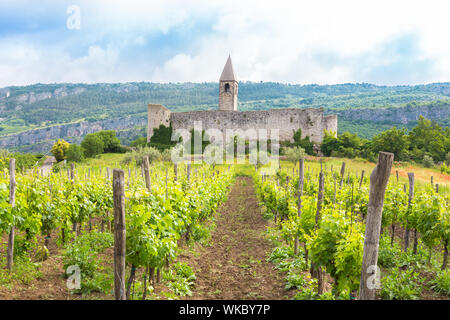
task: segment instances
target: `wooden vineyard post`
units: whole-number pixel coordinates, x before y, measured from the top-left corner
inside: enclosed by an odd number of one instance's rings
[[[340,172],[341,176],[340,185],[339,183],[340,188],[342,187],[344,178],[345,170],[345,164],[346,166],[345,162],[342,162],[341,170]]]
[[[128,174],[127,185],[129,188],[131,176],[131,169],[132,168],[128,167]]]
[[[16,207],[15,206],[15,194],[16,190],[15,169],[15,159],[11,157],[9,164],[10,183],[10,187],[9,202],[12,208]],[[12,270],[14,255],[14,239],[15,235],[14,216],[13,221],[8,238],[7,257],[7,270],[10,271]],[[11,210],[14,212],[14,209]]]
[[[304,176],[303,178],[304,172],[304,159],[302,158],[300,159],[299,160],[299,171],[298,169],[299,174],[298,193],[298,210],[297,214],[300,219],[301,215],[301,208],[302,210],[301,197],[303,192],[303,188],[304,180],[303,182]],[[296,255],[298,254],[298,250],[299,242],[298,236],[295,237],[294,248],[294,254]]]
[[[74,175],[75,167],[74,163],[71,163],[70,178],[73,184],[74,180]]]
[[[377,280],[379,276],[378,268],[377,264],[380,232],[381,228],[382,214],[385,193],[391,170],[394,157],[393,153],[380,152],[377,165],[370,176],[369,199],[367,214],[365,235],[362,266],[359,293],[360,300],[375,300],[375,291],[379,286]],[[369,283],[370,279],[373,282]]]
[[[322,170],[322,160],[321,162],[321,169],[319,173],[319,187],[318,194],[317,209],[315,219],[315,230],[317,229],[319,224],[322,208],[323,201],[324,181],[324,174]],[[312,276],[313,276],[317,275],[318,283],[318,294],[322,294],[324,291],[324,281],[323,277],[324,275],[320,266],[316,266],[316,265],[313,260],[311,264],[311,269],[310,271]]]
[[[149,158],[148,156],[144,156],[143,161],[144,173],[146,188],[147,188],[150,193],[151,191],[151,184],[149,168]]]
[[[404,246],[404,250],[406,253],[409,246],[409,242],[410,230],[408,224],[408,219],[409,211],[411,208],[411,203],[413,199],[414,195],[414,175],[413,171],[408,173],[409,185],[408,204],[408,206],[406,218],[406,225],[405,235],[404,239],[405,239]]]
[[[430,181],[431,179],[430,183],[431,181],[431,186],[435,185],[434,184],[433,180],[433,176],[431,176]]]
[[[335,207],[336,201],[337,189],[337,185],[336,176],[333,172],[334,188],[334,192],[333,203],[333,207]]]
[[[321,170],[319,174],[319,183],[318,198],[316,214],[315,221],[315,228],[317,228],[319,222],[322,209],[323,200],[324,182],[324,174],[322,170]]]
[[[70,174],[70,179],[72,184],[74,184],[75,180],[74,178],[74,174],[75,168],[74,163],[71,163]],[[77,237],[78,233],[78,222],[74,222],[73,225],[72,229],[75,234],[75,237]]]
[[[174,163],[174,182],[177,182],[177,179],[178,167],[177,163]]]
[[[125,281],[125,265],[126,243],[125,209],[124,179],[124,174],[123,170],[117,169],[113,169],[113,188],[114,210],[114,291],[116,300],[126,300]]]
[[[361,188],[365,172],[365,170],[362,170],[361,177],[360,181],[359,188]]]
[[[190,163],[187,163],[187,182],[189,186],[190,183],[190,178],[191,168]]]
[[[436,184],[436,193],[439,193],[439,184]]]
[[[396,174],[397,184],[399,181],[399,177],[398,170],[396,170]]]

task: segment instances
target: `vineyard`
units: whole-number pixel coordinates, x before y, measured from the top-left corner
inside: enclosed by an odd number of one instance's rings
[[[12,270],[14,259],[23,265],[23,259],[46,260],[50,254],[48,249],[52,239],[57,246],[65,248],[64,259],[64,270],[73,265],[79,266],[82,280],[78,292],[105,291],[111,287],[112,274],[107,275],[97,272],[102,269],[95,257],[113,245],[113,214],[114,204],[112,182],[112,170],[108,168],[90,168],[84,171],[72,170],[39,177],[39,172],[16,176],[15,204],[9,201],[9,176],[5,173],[0,183],[1,193],[0,229],[3,234],[9,234],[7,268]],[[176,171],[182,169],[162,165],[145,171],[148,178],[144,179],[144,169],[129,168],[125,190],[127,211],[126,218],[126,260],[130,265],[129,286],[132,282],[137,269],[144,269],[150,280],[156,277],[160,282],[161,270],[176,258],[179,240],[200,239],[208,230],[201,224],[215,213],[217,206],[226,199],[228,188],[234,179],[230,171],[225,169],[220,171],[207,166],[197,167],[193,170],[185,166],[186,174],[181,175]],[[127,295],[129,299],[130,289],[128,285]]]
[[[122,258],[122,291],[119,298],[128,300],[198,298],[353,299],[357,298],[361,282],[370,193],[370,171],[356,173],[343,165],[339,170],[322,161],[310,160],[292,164],[284,163],[270,176],[265,166],[237,165],[176,165],[160,162],[149,164],[145,157],[141,163],[113,170],[108,166],[92,165],[66,168],[43,176],[39,170],[22,173],[14,171],[14,160],[10,164],[10,171],[3,172],[0,178],[0,231],[3,236],[0,251],[0,299],[7,299],[15,287],[40,286],[36,279],[45,283],[48,274],[54,274],[53,285],[59,287],[59,294],[48,297],[40,294],[33,299],[118,299],[117,272]],[[374,278],[377,299],[448,299],[450,295],[450,277],[448,269],[448,243],[450,236],[449,194],[445,186],[440,189],[433,183],[416,183],[412,172],[406,185],[394,174],[390,176],[385,193],[377,253],[379,270]],[[248,287],[259,278],[264,285],[248,293]],[[41,266],[51,262],[54,269],[50,272]],[[124,222],[120,221],[118,212],[123,214]],[[77,287],[76,275],[82,279]]]
[[[328,172],[321,166],[318,170],[304,169],[302,161],[298,169],[278,171],[276,176],[267,176],[263,173],[254,175],[254,181],[259,198],[265,208],[265,214],[275,222],[278,235],[286,244],[275,249],[269,258],[278,263],[278,268],[289,272],[287,287],[300,289],[296,297],[300,299],[312,299],[355,298],[360,284],[367,213],[369,201],[369,179],[363,170],[359,176],[345,172],[345,162],[339,172],[330,167]],[[391,178],[386,191],[380,231],[381,235],[378,262],[382,269],[381,274],[389,274],[386,278],[374,280],[378,284],[380,297],[386,299],[420,299],[422,276],[436,277],[435,283],[430,286],[449,296],[448,250],[450,235],[449,193],[439,193],[438,186],[431,184],[414,189],[414,173],[409,173],[409,188],[399,182],[398,175]],[[330,279],[331,290],[325,292],[326,274]]]

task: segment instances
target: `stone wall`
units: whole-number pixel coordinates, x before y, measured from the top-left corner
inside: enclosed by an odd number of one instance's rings
[[[170,124],[170,117],[171,113],[168,109],[161,105],[157,104],[149,104],[148,107],[148,118],[147,137],[147,141],[149,142],[155,128],[160,128],[158,127],[162,124],[168,127]]]
[[[293,135],[300,127],[302,130],[302,137],[309,136],[311,140],[318,143],[322,142],[324,129],[337,131],[337,116],[324,116],[322,108],[299,109],[293,108],[291,109],[277,109],[257,111],[246,111],[244,112],[215,110],[211,111],[202,111],[171,113],[170,119],[173,129],[184,129],[191,130],[194,126],[194,121],[202,121],[202,129],[216,128],[220,130],[229,129],[241,129],[246,130],[251,128],[256,129],[267,129],[269,137],[271,130],[275,129],[279,130],[279,136],[281,141],[293,140]]]
[[[327,115],[323,117],[324,121],[322,125],[323,129],[329,131],[333,132],[335,135],[336,137],[338,126],[337,115]]]

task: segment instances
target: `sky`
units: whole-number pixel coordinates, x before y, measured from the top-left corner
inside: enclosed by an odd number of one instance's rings
[[[301,84],[327,84],[362,82],[384,85],[415,84],[450,81],[450,1],[427,0],[423,1],[316,0],[312,1],[194,0],[92,0],[88,1],[72,0],[0,0],[0,87],[41,83],[81,82],[86,83],[109,82],[217,82],[227,58],[231,54],[236,74],[240,81],[270,81]]]

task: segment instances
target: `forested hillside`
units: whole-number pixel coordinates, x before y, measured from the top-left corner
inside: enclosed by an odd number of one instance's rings
[[[148,103],[161,103],[173,111],[206,110],[218,108],[218,83],[142,83],[104,84],[41,84],[19,87],[9,87],[0,89],[0,136],[42,127],[81,121],[91,122],[108,119],[119,119],[127,117],[138,118],[146,118],[146,107]],[[378,86],[370,84],[310,85],[297,85],[267,82],[240,82],[239,87],[239,110],[261,110],[275,108],[293,108],[324,107],[327,113],[337,113],[339,117],[339,131],[348,130],[367,138],[393,125],[408,127],[413,127],[418,116],[426,106],[427,118],[434,119],[444,125],[449,125],[450,83],[444,83],[410,86]],[[371,116],[373,109],[379,109],[375,118]],[[405,113],[411,115],[400,119],[397,115]],[[441,110],[440,114],[434,110]]]

